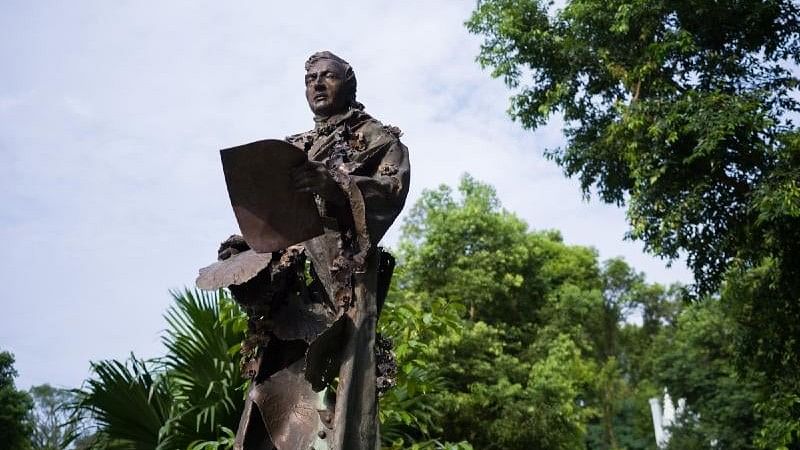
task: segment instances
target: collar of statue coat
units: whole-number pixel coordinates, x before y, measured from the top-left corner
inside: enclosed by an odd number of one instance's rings
[[[318,131],[324,128],[334,128],[362,111],[356,108],[351,108],[344,112],[330,116],[314,116],[315,126],[315,131]]]

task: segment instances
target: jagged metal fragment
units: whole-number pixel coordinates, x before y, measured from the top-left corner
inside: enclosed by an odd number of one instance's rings
[[[318,438],[319,432],[325,428],[321,418],[321,412],[328,410],[322,400],[322,396],[315,392],[304,376],[303,361],[299,360],[288,367],[274,374],[262,382],[255,385],[249,394],[250,398],[257,405],[272,442],[278,450],[286,450],[309,449]]]
[[[343,315],[311,343],[307,352],[305,374],[307,380],[311,383],[312,387],[315,391],[319,391],[325,388],[338,374],[340,363],[340,356],[341,350],[344,340],[344,334],[349,322],[349,317]]]
[[[216,262],[204,268],[200,269],[196,283],[197,287],[203,290],[215,290],[228,287],[232,285],[239,285],[247,282],[268,266],[272,259],[272,253],[257,253],[251,249],[246,251],[236,254],[224,260]]]
[[[285,303],[272,305],[271,315],[272,333],[279,339],[284,341],[297,340],[302,340],[308,343],[313,341],[329,327],[330,321],[324,307],[321,303],[306,301],[307,296],[296,293],[290,293],[285,299]]]

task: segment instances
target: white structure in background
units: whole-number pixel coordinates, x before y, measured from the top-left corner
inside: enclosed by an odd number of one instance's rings
[[[675,422],[678,416],[682,415],[685,409],[685,399],[678,399],[678,403],[677,410],[674,406],[670,396],[665,387],[663,399],[663,409],[661,399],[655,397],[649,399],[654,428],[656,443],[659,448],[666,448],[670,438],[670,433],[669,429]]]

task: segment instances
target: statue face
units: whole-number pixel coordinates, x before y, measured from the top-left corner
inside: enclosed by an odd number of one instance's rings
[[[345,71],[343,66],[335,61],[326,59],[322,59],[315,62],[305,74],[306,98],[311,109],[315,115],[328,116],[336,114],[344,110],[348,104],[345,89]]]

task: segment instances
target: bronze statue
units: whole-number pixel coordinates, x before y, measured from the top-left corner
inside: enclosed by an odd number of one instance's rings
[[[249,314],[248,339],[243,343],[244,373],[252,379],[236,437],[236,450],[297,450],[301,449],[370,450],[378,449],[377,394],[392,384],[393,368],[387,342],[375,334],[377,318],[388,289],[395,260],[376,245],[400,212],[408,193],[409,165],[407,148],[399,141],[401,133],[396,127],[386,126],[364,112],[364,106],[356,101],[356,76],[348,63],[330,52],[314,53],[305,64],[305,96],[314,115],[315,129],[287,137],[286,141],[304,151],[308,159],[290,171],[290,184],[297,192],[313,194],[322,224],[322,235],[271,253],[255,253],[241,236],[233,236],[221,244],[217,264],[202,271],[197,285],[208,288],[228,286],[234,298]]]

